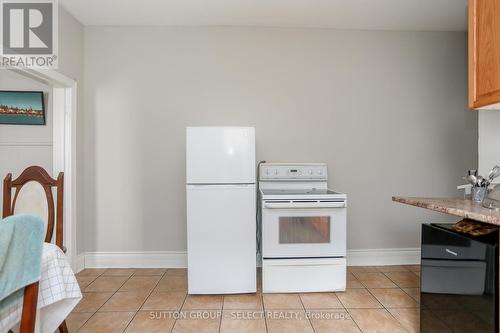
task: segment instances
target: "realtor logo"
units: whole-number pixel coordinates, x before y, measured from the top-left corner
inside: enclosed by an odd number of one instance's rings
[[[0,0],[1,22],[1,35],[0,68],[24,67],[57,68],[57,2],[54,0],[34,0],[30,1],[10,0]]]

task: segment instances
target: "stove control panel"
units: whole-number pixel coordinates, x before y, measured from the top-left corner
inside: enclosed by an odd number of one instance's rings
[[[259,180],[264,181],[307,181],[311,180],[316,181],[320,180],[325,182],[328,178],[327,171],[327,165],[324,163],[298,163],[294,164],[280,163],[263,163],[260,165],[259,176]]]

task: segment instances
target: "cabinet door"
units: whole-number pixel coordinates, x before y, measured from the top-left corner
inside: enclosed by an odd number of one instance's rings
[[[489,105],[500,103],[500,0],[469,0],[469,42],[469,108],[478,108]]]

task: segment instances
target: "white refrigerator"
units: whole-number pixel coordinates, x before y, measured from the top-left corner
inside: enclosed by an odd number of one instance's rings
[[[256,230],[255,143],[255,130],[251,127],[186,127],[186,181],[187,203],[188,294],[208,294],[249,293],[256,292]]]

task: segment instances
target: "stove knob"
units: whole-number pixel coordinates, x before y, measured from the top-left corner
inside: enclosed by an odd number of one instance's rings
[[[278,175],[278,169],[275,169],[274,174],[277,175]]]
[[[270,173],[270,169],[266,169],[266,174],[269,175]]]
[[[311,169],[308,171],[309,175],[312,175],[313,174],[313,170]]]
[[[319,169],[318,171],[318,175],[321,175],[322,174],[322,170]]]

